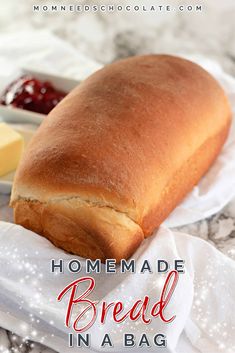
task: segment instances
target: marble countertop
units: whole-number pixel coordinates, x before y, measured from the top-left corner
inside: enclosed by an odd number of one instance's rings
[[[0,30],[8,31],[14,31],[18,28],[24,29],[33,28],[49,28],[60,37],[69,41],[79,50],[94,59],[103,63],[109,62],[121,57],[152,52],[185,53],[200,53],[217,60],[228,73],[235,75],[235,24],[233,17],[234,2],[226,0],[220,6],[213,1],[205,1],[206,7],[202,14],[180,14],[162,15],[157,17],[143,15],[141,18],[130,14],[120,15],[110,15],[98,13],[57,15],[53,14],[32,14],[31,8],[27,5],[35,2],[23,0],[17,16],[13,9],[17,1],[13,0],[8,2],[0,13]],[[229,257],[235,259],[235,199],[219,213],[209,218],[188,226],[178,228],[179,230],[205,239]],[[48,353],[53,351],[37,343],[27,341],[10,332],[0,328],[0,352],[16,352]],[[8,208],[9,197],[5,195],[0,195],[0,220],[12,221],[12,211]]]

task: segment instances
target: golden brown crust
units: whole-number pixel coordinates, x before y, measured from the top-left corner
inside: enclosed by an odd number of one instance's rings
[[[149,212],[143,220],[143,229],[145,229],[145,237],[151,235],[153,230],[164,221],[173,209],[171,205],[178,205],[189,191],[193,188],[210,167],[218,155],[222,146],[227,138],[229,126],[225,126],[219,133],[205,141],[198,149],[181,167],[172,178],[161,194],[158,205]],[[164,204],[164,207],[160,206]]]
[[[47,117],[32,140],[16,175],[12,196],[12,204],[15,208],[16,222],[45,235],[55,243],[65,249],[88,257],[128,257],[138,246],[144,237],[152,233],[207,170],[220,151],[228,132],[231,118],[231,114],[228,102],[221,87],[208,73],[197,65],[183,59],[165,55],[151,55],[126,59],[110,65],[94,74],[68,95]],[[61,240],[60,223],[64,228],[65,240]],[[67,233],[74,234],[70,238]],[[33,212],[33,216],[26,216]],[[39,212],[41,216],[35,216]]]

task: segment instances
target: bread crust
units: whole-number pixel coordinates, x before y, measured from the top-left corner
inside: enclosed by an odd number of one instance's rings
[[[48,116],[38,130],[31,142],[16,174],[11,200],[11,205],[15,208],[15,222],[47,237],[55,244],[70,252],[86,257],[106,259],[112,257],[118,260],[129,257],[138,247],[144,238],[153,232],[206,172],[216,158],[228,134],[231,118],[230,108],[222,88],[204,69],[189,61],[168,55],[151,55],[126,59],[110,65],[94,74],[69,94]]]
[[[123,258],[127,258],[131,256],[145,238],[141,228],[131,220],[127,216],[108,207],[101,207],[90,203],[79,198],[75,198],[57,199],[44,203],[32,200],[19,199],[14,206],[15,223],[23,225],[26,228],[31,230],[46,237],[57,246],[69,252],[91,259],[100,259],[104,262],[108,258],[115,258],[118,262]]]

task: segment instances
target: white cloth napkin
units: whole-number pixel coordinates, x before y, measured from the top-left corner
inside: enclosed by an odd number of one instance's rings
[[[172,265],[175,259],[183,259],[185,263],[185,273],[181,274],[176,288],[166,311],[168,318],[175,314],[176,318],[172,323],[168,324],[163,323],[158,319],[153,320],[150,325],[138,324],[127,322],[118,326],[108,317],[106,323],[102,326],[97,321],[87,333],[91,333],[92,341],[89,352],[97,351],[121,352],[126,351],[121,345],[123,332],[133,332],[137,338],[144,332],[151,338],[155,334],[160,332],[166,334],[168,342],[165,352],[178,353],[189,353],[194,352],[213,353],[220,352],[233,353],[235,349],[235,317],[234,313],[235,273],[235,263],[203,240],[181,233],[173,232],[162,226],[157,234],[145,241],[133,257],[136,261],[137,269],[135,274],[107,274],[92,274],[96,281],[96,287],[92,299],[110,302],[119,300],[123,301],[127,310],[136,299],[149,295],[153,303],[159,298],[165,275],[155,273],[155,262],[159,259],[164,259]],[[67,254],[56,248],[47,240],[21,227],[8,223],[0,222],[0,326],[10,329],[20,335],[29,337],[35,340],[40,340],[60,352],[76,352],[77,348],[68,348],[68,340],[66,332],[72,332],[64,327],[64,316],[68,298],[64,301],[57,303],[56,298],[61,290],[72,281],[85,275],[84,262],[81,258]],[[50,260],[63,258],[65,266],[64,273],[55,275],[50,272]],[[82,270],[77,274],[73,274],[66,270],[66,265],[70,259],[79,259],[82,263]],[[113,341],[114,347],[108,349],[100,348],[101,338],[108,331]],[[153,273],[140,274],[138,270],[147,258],[153,269]],[[135,352],[142,352],[146,350],[135,347]],[[159,351],[154,346],[147,351]]]
[[[69,44],[51,34],[46,31],[32,31],[30,32],[22,32],[0,36],[0,91],[5,87],[6,83],[19,71],[21,67],[34,69],[65,76],[81,80],[103,66],[79,53]],[[164,224],[170,227],[173,227],[191,223],[209,216],[217,212],[231,200],[235,195],[235,123],[233,119],[233,123],[229,138],[222,152],[214,165],[202,180],[168,218]],[[229,97],[234,114],[235,110],[235,80],[231,77],[223,72],[219,65],[212,61],[200,56],[195,55],[188,58],[198,63],[210,72],[221,83]]]

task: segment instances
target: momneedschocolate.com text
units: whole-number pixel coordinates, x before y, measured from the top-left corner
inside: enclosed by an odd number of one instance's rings
[[[117,4],[119,3],[111,4],[55,4],[47,4],[49,3],[41,4],[35,3],[32,7],[33,12],[60,12],[58,13],[75,12],[79,13],[86,12],[100,12],[104,13],[106,12],[110,13],[114,12],[119,13],[127,12],[138,13],[145,13],[149,12],[152,13],[175,12],[189,12],[187,13],[195,12],[199,13],[203,11],[203,6],[201,3],[195,4],[196,3],[181,4],[174,6],[170,4],[156,4],[149,5],[141,4]]]

